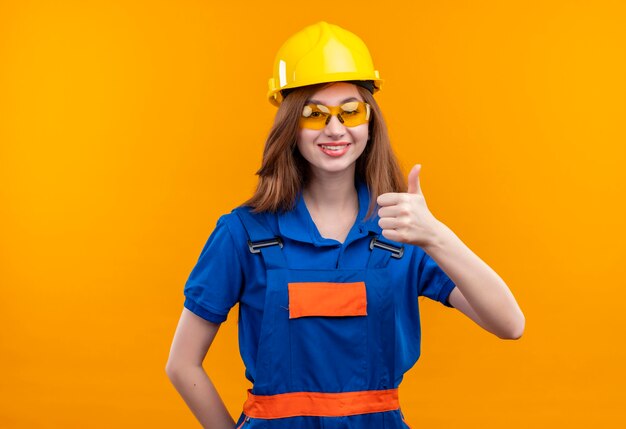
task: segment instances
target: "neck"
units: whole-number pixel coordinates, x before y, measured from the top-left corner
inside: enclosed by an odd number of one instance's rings
[[[354,166],[344,171],[332,174],[324,174],[316,173],[312,171],[309,182],[303,191],[303,196],[308,207],[316,211],[321,211],[334,213],[341,212],[358,212],[358,197],[354,182]]]

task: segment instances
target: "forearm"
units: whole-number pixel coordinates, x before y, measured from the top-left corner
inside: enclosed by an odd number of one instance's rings
[[[506,284],[497,273],[468,248],[453,231],[439,221],[436,236],[424,250],[452,280],[478,316],[489,328],[493,333],[504,338],[518,338],[524,330],[525,318],[514,297]]]
[[[168,371],[168,377],[187,405],[198,420],[204,429],[234,429],[235,423],[227,410],[216,389],[204,370],[201,366],[185,366]]]

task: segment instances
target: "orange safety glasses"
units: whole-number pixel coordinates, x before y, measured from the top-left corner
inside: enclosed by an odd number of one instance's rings
[[[302,128],[315,129],[323,129],[330,121],[331,116],[336,115],[341,123],[347,127],[354,127],[368,122],[370,118],[370,104],[360,101],[351,101],[338,106],[328,106],[321,104],[307,104],[303,109],[302,115],[300,119],[300,125]]]

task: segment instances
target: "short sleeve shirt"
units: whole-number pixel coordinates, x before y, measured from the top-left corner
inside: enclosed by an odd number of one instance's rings
[[[206,320],[216,323],[225,321],[230,309],[239,302],[239,330],[240,352],[246,368],[246,377],[254,383],[256,361],[265,294],[266,274],[261,255],[250,253],[247,243],[247,234],[237,215],[231,212],[219,218],[215,228],[205,244],[184,288],[184,307]],[[266,223],[275,235],[283,239],[283,250],[288,266],[293,269],[361,269],[365,267],[369,252],[369,242],[372,236],[381,234],[378,215],[365,219],[370,199],[369,191],[365,183],[356,181],[360,212],[344,243],[322,237],[312,219],[301,194],[293,210],[281,213],[262,213]],[[396,317],[396,366],[399,378],[419,359],[421,335],[418,296],[425,296],[451,308],[448,298],[455,285],[433,259],[418,246],[396,243],[405,247],[403,257],[394,261],[397,268],[391,271],[390,284],[399,289],[402,298],[397,300]]]

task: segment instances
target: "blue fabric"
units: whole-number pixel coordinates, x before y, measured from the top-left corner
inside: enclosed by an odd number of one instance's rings
[[[231,307],[239,301],[239,330],[240,352],[246,368],[246,377],[254,384],[255,394],[272,394],[282,392],[303,390],[316,391],[346,391],[398,387],[404,373],[414,365],[420,354],[420,325],[418,296],[425,296],[451,307],[447,300],[455,284],[420,247],[386,241],[398,246],[404,246],[404,255],[401,259],[388,258],[384,261],[390,268],[384,270],[384,277],[376,277],[369,283],[386,285],[385,289],[392,294],[390,311],[379,310],[385,325],[378,330],[388,330],[387,336],[391,341],[385,364],[365,361],[371,358],[368,352],[345,353],[345,360],[362,362],[369,368],[383,368],[376,374],[353,372],[353,376],[347,376],[345,369],[319,374],[313,371],[307,373],[306,365],[297,366],[298,360],[323,359],[323,353],[331,346],[336,357],[341,340],[316,349],[307,346],[308,337],[302,342],[292,336],[291,341],[298,345],[301,355],[293,355],[293,351],[283,350],[275,345],[268,349],[261,332],[266,295],[268,275],[272,277],[272,284],[309,278],[313,281],[355,281],[366,275],[364,269],[372,253],[369,248],[369,239],[381,233],[377,215],[368,221],[364,219],[369,203],[369,194],[366,185],[358,181],[359,214],[344,243],[321,237],[300,194],[294,210],[280,214],[265,213],[257,216],[272,234],[282,237],[285,247],[280,251],[276,245],[271,252],[263,252],[263,256],[250,253],[247,246],[248,234],[235,212],[220,217],[185,285],[185,307],[199,316],[216,323],[224,321]],[[267,375],[265,360],[270,353],[258,353],[260,343],[262,349],[286,354],[278,359],[271,357],[277,362],[289,362],[290,368],[279,368],[274,377]],[[282,259],[277,265],[286,264],[291,270],[273,269],[267,271],[263,258],[277,251]],[[380,427],[380,417],[389,413],[372,413],[365,417],[370,423],[355,427]],[[277,295],[268,300],[275,308],[288,305],[281,296]],[[360,332],[362,325],[355,324],[345,328],[353,332]],[[297,374],[288,380],[280,373],[284,371]],[[289,336],[287,324],[275,326]],[[336,336],[333,327],[316,324]],[[292,280],[290,273],[296,273],[298,278]],[[368,297],[368,307],[375,300]],[[384,368],[390,368],[391,374],[386,374]],[[386,337],[378,331],[379,338]],[[396,427],[390,423],[387,427]]]
[[[242,412],[234,427],[244,429],[268,429],[269,426],[272,429],[342,429],[350,428],[361,429],[373,428],[371,429],[409,429],[410,427],[405,423],[402,411],[399,409],[394,411],[364,414],[342,417],[294,417],[273,419],[270,426],[266,420],[252,418],[244,424],[245,416]]]

